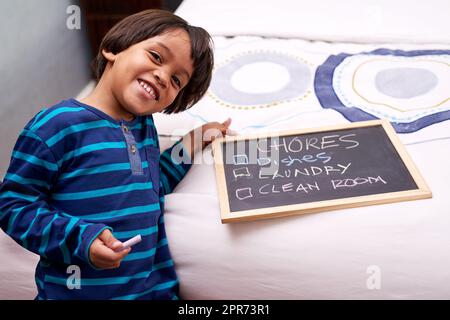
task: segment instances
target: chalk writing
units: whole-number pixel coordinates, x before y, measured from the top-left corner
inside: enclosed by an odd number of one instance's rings
[[[345,179],[331,180],[332,185],[334,189],[341,188],[349,188],[364,184],[372,184],[382,182],[380,183],[387,184],[387,182],[380,176],[376,176],[378,177],[367,177],[363,178],[361,177],[351,178]]]
[[[351,197],[381,193],[385,193],[416,188],[415,183],[399,156],[382,126],[342,129],[333,131],[248,139],[229,142],[222,144],[223,159],[233,160],[224,164],[230,211],[247,210]]]

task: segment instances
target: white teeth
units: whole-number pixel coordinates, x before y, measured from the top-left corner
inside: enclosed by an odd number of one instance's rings
[[[149,85],[145,82],[140,80],[139,83],[144,89],[145,90],[154,98],[152,99],[156,99],[156,94],[151,86]]]

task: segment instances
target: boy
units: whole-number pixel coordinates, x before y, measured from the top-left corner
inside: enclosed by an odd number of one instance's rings
[[[13,152],[10,166],[0,189],[0,227],[20,245],[40,255],[35,277],[38,289],[38,299],[178,299],[178,282],[167,244],[163,219],[164,195],[172,191],[190,167],[190,163],[179,162],[174,155],[184,159],[192,159],[195,149],[192,132],[160,156],[157,134],[151,114],[162,111],[169,113],[180,112],[190,107],[202,97],[209,86],[213,64],[211,38],[205,30],[188,25],[186,21],[166,11],[147,10],[124,19],[112,28],[102,41],[95,64],[99,82],[92,93],[80,101],[69,99],[37,114],[27,125],[19,137]],[[208,123],[200,130],[217,129],[224,135],[230,123],[229,119],[224,123]],[[142,241],[131,248],[122,250],[122,241],[141,234]],[[72,270],[79,270],[80,282],[72,282]],[[207,140],[200,145],[206,147]]]

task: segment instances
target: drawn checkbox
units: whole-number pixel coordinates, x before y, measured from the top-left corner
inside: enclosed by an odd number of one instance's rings
[[[233,169],[233,172],[235,178],[236,178],[244,176],[251,176],[247,167],[241,167],[243,168]]]
[[[233,156],[233,160],[235,165],[241,165],[248,164],[248,159],[247,155],[243,154],[239,155],[235,155]]]
[[[244,188],[238,189],[236,191],[236,197],[240,200],[242,200],[253,197],[252,192],[251,194],[251,189],[249,186],[248,188]]]

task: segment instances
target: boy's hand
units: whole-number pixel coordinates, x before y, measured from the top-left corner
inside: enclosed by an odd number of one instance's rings
[[[130,252],[131,248],[126,249],[120,252],[114,252],[122,246],[122,242],[118,240],[112,235],[111,231],[106,229],[93,241],[89,249],[89,257],[92,264],[96,267],[102,269],[111,269],[119,267],[122,259]]]
[[[218,137],[222,137],[226,135],[232,135],[229,131],[229,127],[231,123],[231,118],[228,118],[225,122],[221,123],[217,122],[211,122],[207,123],[201,127],[202,131],[202,148],[204,148],[211,143],[214,139]]]
[[[203,149],[207,146],[218,137],[222,137],[226,135],[236,135],[236,133],[229,129],[232,120],[229,117],[224,123],[216,122],[210,122],[203,125],[193,130],[183,138],[183,143],[186,149],[188,149],[190,152],[191,159],[193,159],[195,153]]]

